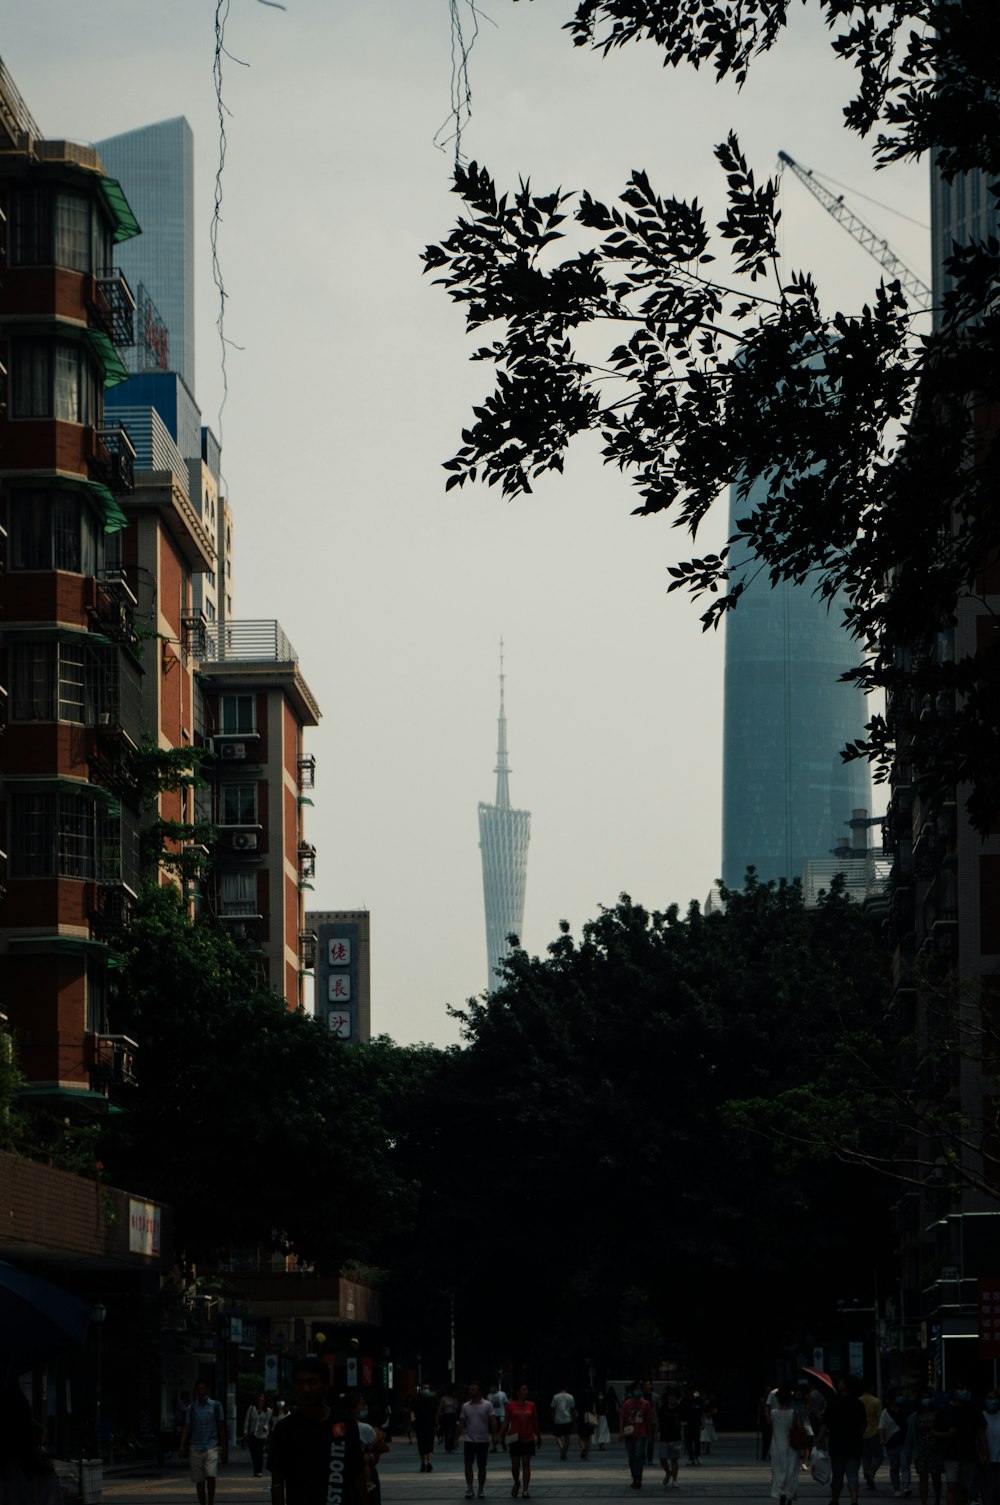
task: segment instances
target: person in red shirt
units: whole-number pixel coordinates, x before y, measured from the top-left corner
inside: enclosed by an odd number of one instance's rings
[[[530,1498],[529,1487],[531,1472],[531,1460],[541,1443],[536,1406],[528,1397],[528,1388],[525,1383],[518,1387],[515,1399],[507,1403],[502,1439],[506,1441],[511,1462],[513,1480],[512,1497],[516,1498],[519,1494],[523,1462],[523,1499]]]
[[[629,1393],[621,1407],[619,1423],[619,1440],[625,1442],[632,1479],[631,1485],[632,1489],[641,1489],[643,1469],[646,1454],[647,1438],[652,1435],[655,1423],[651,1404],[644,1398],[641,1380],[634,1380],[629,1389]]]

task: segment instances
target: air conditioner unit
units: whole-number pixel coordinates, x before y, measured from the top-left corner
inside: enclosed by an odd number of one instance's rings
[[[258,836],[256,832],[239,831],[232,834],[232,846],[235,851],[256,851],[258,846]]]
[[[218,754],[221,760],[228,761],[242,761],[246,759],[246,744],[242,742],[224,742],[219,745]]]

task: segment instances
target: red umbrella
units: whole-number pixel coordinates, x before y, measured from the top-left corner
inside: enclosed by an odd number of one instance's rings
[[[802,1366],[802,1372],[808,1375],[827,1387],[832,1391],[836,1392],[836,1385],[829,1374],[820,1369],[808,1366]]]

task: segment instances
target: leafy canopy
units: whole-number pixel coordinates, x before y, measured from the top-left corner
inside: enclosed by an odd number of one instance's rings
[[[824,315],[812,276],[783,271],[777,252],[779,183],[758,180],[733,133],[715,150],[729,193],[726,217],[713,228],[699,203],[665,195],[638,169],[611,205],[585,191],[535,193],[528,179],[506,194],[476,162],[456,168],[454,188],[465,208],[448,237],[423,252],[424,267],[463,310],[469,332],[490,332],[471,358],[495,366],[495,387],[478,406],[447,469],[449,488],[484,479],[511,498],[530,493],[538,476],[562,469],[572,440],[589,431],[601,436],[604,461],[631,477],[638,515],[666,514],[693,536],[727,487],[734,486],[745,510],[725,548],[672,566],[670,587],[709,599],[702,621],[712,628],[739,602],[752,572],[732,564],[731,549],[754,556],[770,580],[806,584],[840,610],[859,645],[858,686],[887,692],[890,707],[843,756],[873,759],[878,779],[888,777],[899,736],[908,738],[926,797],[935,800],[966,783],[970,816],[984,830],[1000,816],[1000,646],[994,638],[962,656],[928,651],[954,624],[959,600],[980,595],[996,546],[998,368],[1000,247],[996,238],[955,249],[934,336],[921,335],[898,282],[881,283],[860,313]],[[892,0],[878,5],[819,0],[837,51],[857,69],[858,93],[844,111],[849,128],[876,133],[875,154],[883,164],[933,150],[939,170],[1000,172],[1000,8],[990,1]],[[754,56],[778,43],[789,0],[753,0],[734,8],[701,5],[697,0],[581,0],[569,27],[576,42],[608,49],[646,38],[674,65],[707,63],[742,80]],[[558,261],[554,249],[570,228],[582,248]],[[607,330],[604,355],[590,355],[595,336]]]

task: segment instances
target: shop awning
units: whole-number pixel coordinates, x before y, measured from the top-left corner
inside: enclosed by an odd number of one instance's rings
[[[98,178],[98,186],[103,200],[113,222],[113,240],[116,244],[141,234],[141,228],[126,198],[120,183],[115,179],[108,177]]]
[[[91,1089],[77,1089],[53,1086],[14,1088],[14,1096],[21,1100],[44,1101],[56,1101],[62,1107],[75,1105],[110,1114],[120,1114],[127,1111],[112,1103],[102,1092]]]

